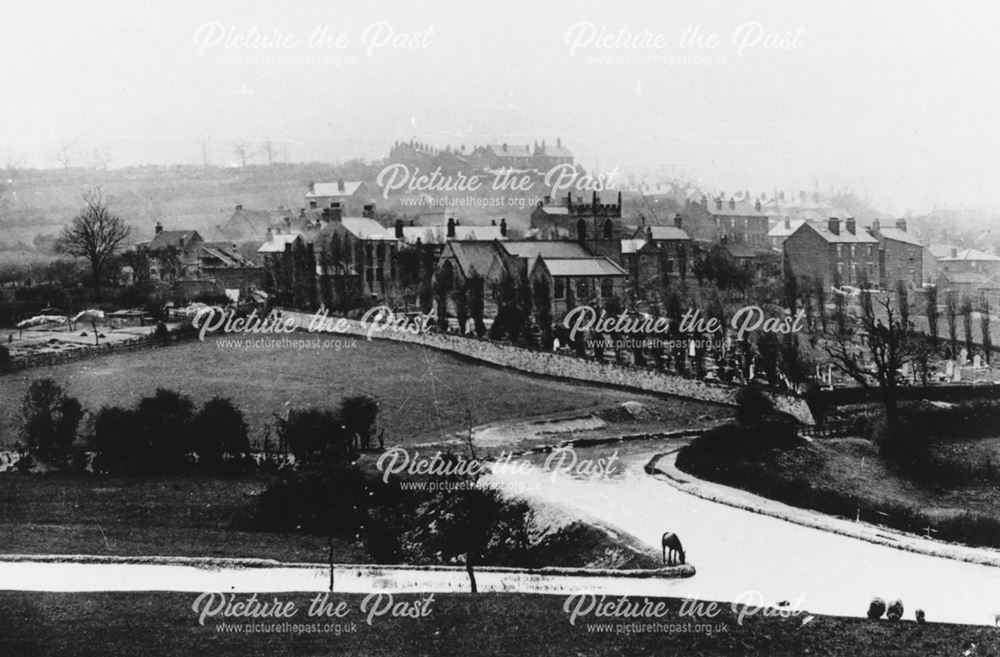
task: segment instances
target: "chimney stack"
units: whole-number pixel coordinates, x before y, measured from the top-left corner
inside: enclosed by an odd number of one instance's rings
[[[880,220],[877,218],[875,218],[872,223],[872,234],[876,234],[880,232]]]
[[[716,199],[716,209],[721,211],[723,203],[723,199],[720,197]]]
[[[340,192],[344,192],[345,190],[345,181],[341,178],[337,180],[338,191]]]
[[[158,235],[163,231],[163,226],[161,222],[157,221],[157,222],[155,226],[155,234]]]
[[[500,222],[500,233],[502,237],[506,238],[508,231],[506,219],[502,218]]]
[[[402,220],[397,218],[395,222],[395,238],[399,240],[403,239],[403,224]]]
[[[447,224],[447,235],[446,233],[448,239],[455,239],[455,229],[456,223],[454,218],[449,218]]]
[[[366,218],[375,219],[375,204],[366,204],[363,208],[362,216]]]
[[[237,211],[238,212],[243,210],[243,208],[242,204],[236,204],[235,207],[235,211]]]
[[[676,228],[681,229],[682,229],[682,217],[680,213],[676,213],[674,217],[674,224]]]
[[[840,235],[840,219],[837,217],[831,217],[828,221],[828,228],[829,232],[835,235]]]
[[[786,215],[784,218],[784,226],[785,230],[790,231],[791,229],[791,221],[790,216]]]
[[[856,223],[854,217],[847,217],[845,222],[845,226],[848,233],[852,235],[856,235]]]
[[[730,197],[729,203],[729,207],[731,210],[735,209],[736,205],[735,199],[734,197]]]
[[[951,250],[951,258],[955,260],[958,256],[958,251],[957,247],[952,247]]]
[[[761,212],[762,208],[761,200],[758,198],[755,202],[755,209],[757,212]]]
[[[896,221],[896,227],[903,232],[907,232],[907,222],[905,218],[898,218]]]

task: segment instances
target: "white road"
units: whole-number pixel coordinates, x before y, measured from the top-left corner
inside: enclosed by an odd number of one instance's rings
[[[583,480],[561,476],[554,484],[544,470],[495,476],[537,486],[532,495],[563,504],[629,532],[659,550],[662,532],[677,532],[698,574],[689,579],[672,582],[666,594],[729,602],[757,593],[761,602],[771,604],[786,600],[810,612],[861,617],[873,596],[904,601],[906,618],[912,619],[915,608],[925,609],[928,621],[992,625],[1000,607],[1000,568],[919,554],[820,530],[698,498],[644,473],[643,467],[658,451],[651,447],[651,452],[623,457],[624,477]]]

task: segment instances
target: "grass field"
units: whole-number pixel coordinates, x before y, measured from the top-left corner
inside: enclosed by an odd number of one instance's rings
[[[713,620],[680,618],[680,601],[665,599],[667,614],[657,622],[674,630],[624,633],[592,631],[586,623],[633,623],[632,619],[601,619],[592,614],[571,626],[562,596],[531,596],[514,594],[436,595],[426,616],[419,618],[381,616],[368,625],[361,610],[363,595],[335,596],[330,600],[347,602],[348,615],[334,621],[310,619],[306,614],[312,594],[278,595],[281,602],[294,601],[299,611],[292,621],[298,624],[316,623],[320,630],[313,634],[220,632],[221,621],[243,626],[252,620],[208,618],[202,627],[191,608],[198,594],[149,593],[51,594],[0,592],[0,654],[22,657],[65,655],[105,657],[143,655],[200,655],[252,657],[286,654],[303,655],[641,655],[856,655],[973,655],[980,657],[999,654],[1000,633],[994,628],[818,617],[803,625],[803,617],[779,618],[757,614],[744,618],[742,625],[727,604]],[[682,623],[709,625],[710,632],[678,629]],[[357,628],[337,635],[326,623]],[[392,602],[412,603],[420,597],[400,594]]]
[[[92,411],[104,405],[132,405],[161,386],[187,394],[200,403],[215,395],[230,396],[247,417],[252,440],[258,440],[266,423],[273,422],[273,414],[283,414],[288,407],[335,407],[343,396],[366,393],[380,400],[380,426],[386,429],[386,444],[434,441],[467,427],[469,418],[476,425],[507,419],[522,418],[637,400],[655,407],[681,407],[692,417],[707,412],[718,412],[718,406],[658,399],[605,388],[547,380],[470,362],[432,349],[383,341],[346,340],[347,348],[261,349],[227,346],[218,338],[121,355],[97,357],[48,368],[36,368],[0,378],[0,443],[9,445],[18,439],[20,402],[32,380],[51,376]],[[307,334],[297,334],[289,338],[306,342],[318,338]]]
[[[9,474],[0,477],[0,552],[9,553],[126,555],[130,556],[157,555],[265,558],[297,562],[321,562],[328,558],[326,538],[294,533],[284,534],[262,531],[255,519],[257,495],[265,489],[270,479],[264,474],[230,478],[182,477],[139,479],[77,475],[31,475]],[[362,546],[353,540],[339,539],[334,542],[335,560],[349,563],[369,561]]]

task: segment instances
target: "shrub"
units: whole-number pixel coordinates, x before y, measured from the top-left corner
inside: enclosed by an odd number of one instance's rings
[[[75,439],[78,426],[84,414],[81,404],[77,399],[67,396],[63,390],[54,380],[47,378],[32,382],[22,401],[21,416],[23,424],[23,436],[30,452],[46,462],[64,462]]]
[[[191,421],[191,441],[193,450],[199,455],[199,465],[209,471],[218,471],[226,460],[233,460],[250,451],[247,425],[243,415],[228,398],[214,397],[206,402]]]
[[[348,396],[342,400],[339,412],[340,420],[353,440],[355,449],[367,449],[371,448],[378,412],[378,404],[374,398],[364,395]]]
[[[735,418],[738,423],[745,426],[751,426],[758,425],[775,412],[774,403],[762,391],[754,387],[746,386],[740,388],[735,395],[736,409]]]
[[[141,399],[136,409],[123,409],[115,407],[103,407],[95,418],[93,445],[95,453],[95,469],[100,471],[139,474],[181,472],[190,469],[192,462],[189,456],[194,447],[190,430],[195,407],[187,396],[161,388],[151,396]]]
[[[329,410],[311,409],[293,410],[289,411],[287,418],[279,418],[277,424],[277,434],[297,460],[307,465],[326,463],[334,463],[354,456],[353,439],[339,415]]]

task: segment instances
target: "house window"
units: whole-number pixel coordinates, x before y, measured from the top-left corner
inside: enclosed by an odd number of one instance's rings
[[[853,259],[855,256],[855,245],[851,244],[853,245],[850,245],[850,255]]]
[[[875,249],[874,245],[869,245],[868,252],[869,257],[874,257],[875,253]]]
[[[559,277],[554,280],[554,297],[557,299],[565,299],[565,281]]]
[[[838,259],[843,257],[843,245],[841,244],[837,244],[836,249]]]
[[[600,284],[601,294],[602,297],[607,298],[614,296],[614,291],[613,280],[609,278],[602,279]]]

